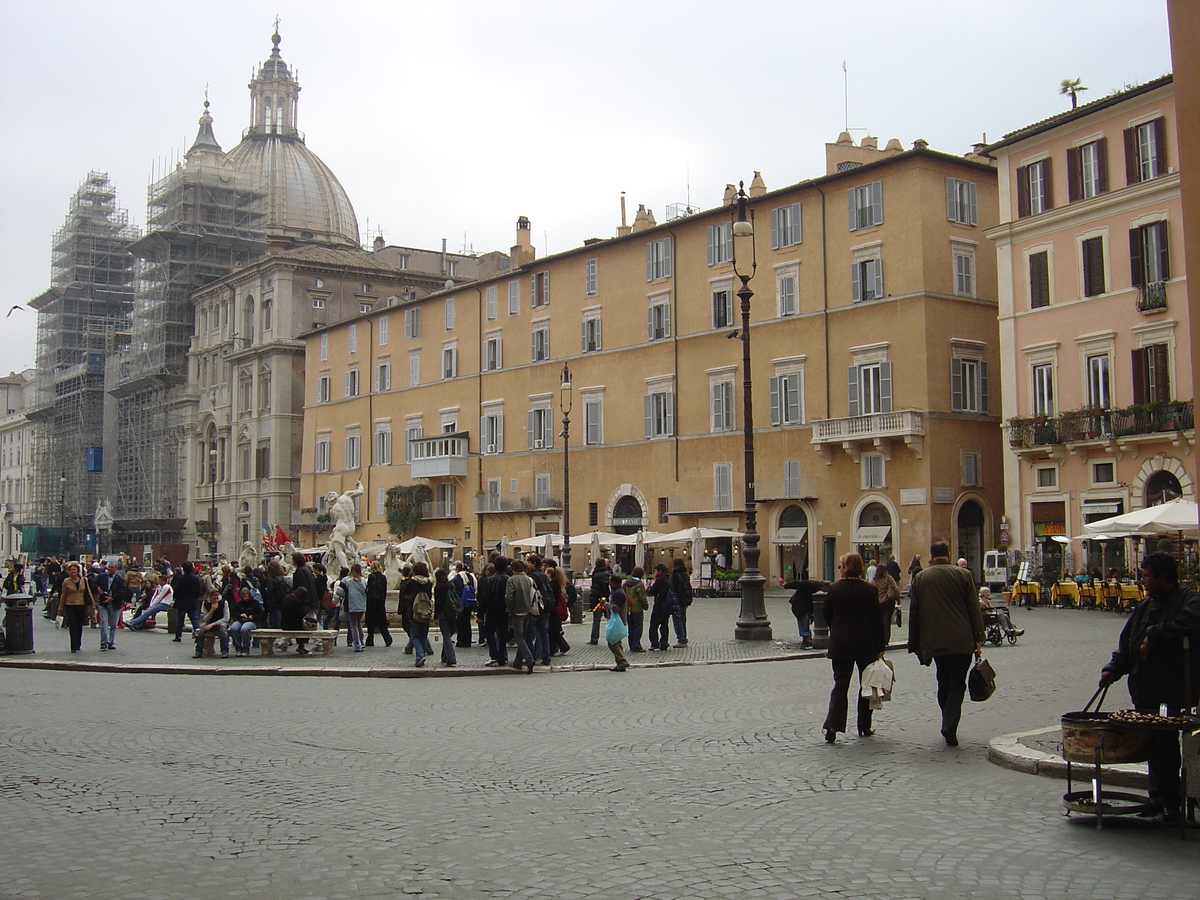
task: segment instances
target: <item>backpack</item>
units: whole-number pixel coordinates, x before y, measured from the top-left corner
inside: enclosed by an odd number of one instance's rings
[[[569,619],[570,613],[566,597],[560,590],[556,594],[554,610],[560,621],[565,622]]]
[[[459,594],[452,585],[447,590],[446,598],[443,609],[443,618],[456,620],[463,609]]]
[[[477,604],[476,599],[475,579],[470,573],[464,571],[461,578],[462,586],[460,598],[462,608],[469,609],[475,608]]]
[[[693,592],[690,580],[686,577],[681,577],[679,581],[678,601],[681,608],[686,609],[692,604],[693,598]]]
[[[412,614],[413,620],[419,623],[428,623],[432,620],[433,608],[429,593],[422,588],[415,596],[413,601]]]

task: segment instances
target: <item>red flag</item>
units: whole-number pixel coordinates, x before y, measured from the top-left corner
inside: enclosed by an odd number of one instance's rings
[[[275,525],[274,540],[276,544],[280,547],[291,541],[291,539],[279,524]]]

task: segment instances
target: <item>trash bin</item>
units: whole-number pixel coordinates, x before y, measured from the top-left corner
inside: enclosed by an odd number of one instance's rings
[[[24,592],[5,596],[5,633],[7,654],[30,654],[34,652],[33,631],[33,596]]]

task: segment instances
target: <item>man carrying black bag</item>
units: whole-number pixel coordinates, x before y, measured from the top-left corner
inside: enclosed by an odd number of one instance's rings
[[[931,566],[914,575],[910,587],[908,652],[916,654],[922,665],[936,664],[938,703],[942,713],[941,733],[947,745],[958,746],[957,732],[972,655],[979,652],[984,636],[982,617],[971,572],[951,564],[949,546],[945,541],[936,541],[930,546]]]

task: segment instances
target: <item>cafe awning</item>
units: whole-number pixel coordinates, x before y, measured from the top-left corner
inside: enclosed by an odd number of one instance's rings
[[[890,526],[860,526],[853,536],[852,543],[872,545],[884,543],[890,531]]]
[[[802,543],[807,533],[807,527],[786,527],[777,529],[772,540],[773,544],[789,545]]]

